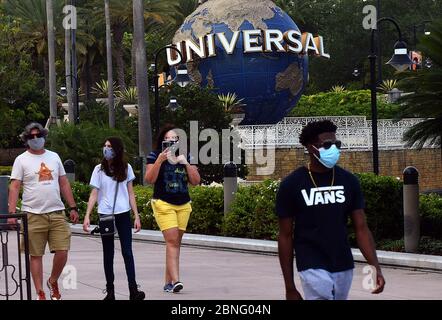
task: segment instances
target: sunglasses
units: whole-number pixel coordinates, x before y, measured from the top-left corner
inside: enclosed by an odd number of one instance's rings
[[[40,133],[36,134],[29,134],[24,137],[28,140],[31,140],[35,138],[41,138],[45,136],[43,133]]]
[[[339,140],[334,140],[336,141],[325,141],[321,144],[319,145],[315,145],[318,149],[321,148],[328,149],[333,145],[334,145],[339,149],[341,148],[342,144],[343,143]]]

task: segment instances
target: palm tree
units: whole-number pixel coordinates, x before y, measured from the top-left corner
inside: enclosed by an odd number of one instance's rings
[[[145,30],[144,23],[144,5],[143,0],[133,0],[134,49],[136,60],[136,71],[138,98],[138,118],[139,140],[139,156],[145,158],[152,149],[152,131],[150,115],[148,88],[148,78],[146,56],[146,49],[144,35]]]
[[[49,85],[50,107],[50,123],[52,124],[56,123],[57,115],[57,104],[56,81],[55,58],[55,42],[54,29],[53,0],[46,0],[47,23],[48,37],[48,53],[49,75]]]
[[[111,84],[113,83],[112,56],[112,49],[111,26],[111,22],[109,8],[109,0],[105,0],[105,9],[106,31],[106,35],[107,67],[108,83]],[[115,114],[114,99],[113,86],[109,84],[108,89],[108,97],[109,119],[109,127],[115,128]]]
[[[399,118],[414,117],[426,118],[426,120],[412,127],[405,133],[404,138],[410,146],[414,145],[421,149],[427,142],[438,146],[442,146],[442,54],[442,19],[432,23],[430,27],[431,35],[423,37],[420,41],[420,49],[426,57],[430,58],[432,62],[432,68],[408,74],[401,84],[402,89],[413,93],[404,97],[399,101],[403,103],[404,107],[398,116]]]
[[[3,0],[5,13],[18,21],[20,29],[20,35],[16,44],[18,49],[23,51],[30,52],[33,57],[33,65],[39,65],[39,61],[43,61],[43,72],[45,80],[45,89],[48,90],[49,86],[48,42],[47,39],[48,34],[46,12],[46,0],[28,0],[24,1],[14,0]],[[95,40],[91,35],[87,34],[80,29],[77,33],[77,50],[80,56],[84,55],[88,52],[87,48],[93,44]],[[54,26],[61,26],[63,16],[61,13],[65,0],[53,0],[53,12],[58,13],[54,15]],[[63,28],[59,27],[54,31],[55,43],[61,49],[65,42],[65,34]],[[84,24],[81,18],[84,14],[79,12],[78,17],[78,25],[83,26]]]
[[[45,85],[46,91],[49,87],[49,72],[48,51],[47,35],[48,37],[46,10],[46,4],[45,0],[30,0],[26,1],[6,0],[4,4],[5,13],[13,17],[18,20],[21,32],[17,44],[18,50],[31,51],[34,59],[34,64],[37,65],[39,59],[43,59],[43,72],[45,79]],[[60,1],[56,1],[54,11],[61,12]],[[60,22],[57,15],[54,23],[57,24]]]
[[[72,88],[71,84],[72,78],[68,76],[71,75],[72,70],[71,65],[71,54],[70,50],[71,40],[71,31],[68,27],[65,30],[65,65],[66,87],[68,107],[68,113],[69,123],[74,124],[75,122],[74,109],[72,95]]]

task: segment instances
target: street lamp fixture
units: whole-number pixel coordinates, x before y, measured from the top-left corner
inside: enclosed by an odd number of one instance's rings
[[[432,67],[432,60],[430,58],[426,58],[424,65],[425,67],[429,69],[430,68]]]
[[[355,68],[352,74],[354,77],[359,77],[360,73],[359,69]]]
[[[379,161],[378,140],[377,117],[377,104],[376,81],[376,60],[377,58],[375,48],[375,34],[379,29],[372,29],[371,36],[371,54],[369,54],[371,83],[370,87],[371,93],[371,105],[372,127],[372,142],[373,164],[373,171],[377,176],[379,173]],[[403,40],[401,31],[397,22],[393,18],[384,17],[377,20],[377,27],[381,22],[388,21],[394,24],[398,32],[398,40],[395,45],[393,57],[386,63],[391,65],[399,71],[404,70],[413,63],[408,55],[406,43]]]
[[[155,63],[150,66],[154,68],[154,79],[155,101],[155,130],[158,135],[160,128],[160,117],[159,96],[159,83],[158,66],[158,62],[159,54],[163,51],[168,49],[173,50],[179,55],[181,61],[183,61],[183,56],[181,52],[173,45],[168,45],[170,46],[165,46],[159,49],[155,53]],[[181,64],[177,69],[177,74],[173,82],[176,82],[179,86],[184,87],[191,82],[185,64]]]
[[[409,68],[409,66],[413,63],[410,58],[408,54],[407,45],[404,41],[399,40],[395,45],[394,49],[394,53],[392,57],[386,64],[388,64],[395,68],[398,72],[402,72]]]
[[[176,97],[171,97],[169,102],[168,106],[165,107],[173,112],[180,108],[181,106],[178,104],[177,99]]]
[[[188,74],[188,70],[185,64],[182,64],[178,66],[176,76],[173,81],[179,85],[181,87],[186,87],[191,81],[191,80]]]

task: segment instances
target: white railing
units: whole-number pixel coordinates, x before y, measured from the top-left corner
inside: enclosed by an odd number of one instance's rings
[[[372,146],[372,134],[371,121],[362,116],[350,116],[348,117],[332,117],[286,118],[275,125],[249,125],[236,127],[242,140],[242,147],[245,149],[251,149],[267,147],[283,148],[298,147],[302,147],[299,141],[299,136],[303,127],[309,122],[328,119],[334,122],[338,126],[337,134],[337,138],[342,141],[342,148],[353,150],[371,150]],[[404,133],[411,127],[423,121],[425,119],[404,119],[399,121],[387,120],[378,120],[378,141],[379,149],[400,149],[407,148],[403,139]],[[426,145],[425,148],[431,148],[431,145]]]

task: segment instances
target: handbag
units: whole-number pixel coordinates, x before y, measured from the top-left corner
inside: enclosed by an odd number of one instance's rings
[[[115,218],[115,214],[114,216],[116,202],[118,191],[118,187],[119,183],[117,180],[113,205],[112,214],[110,215],[101,215],[99,218],[99,227],[100,235],[103,236],[112,236],[116,234]]]

